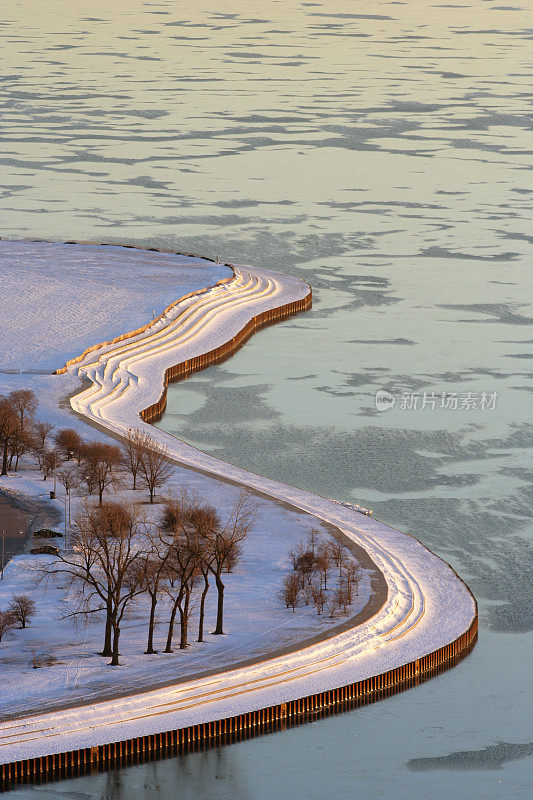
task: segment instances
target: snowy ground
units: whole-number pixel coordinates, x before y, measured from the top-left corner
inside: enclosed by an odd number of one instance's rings
[[[37,243],[0,240],[0,271],[1,281],[0,308],[0,370],[53,370],[91,345],[120,335],[149,321],[155,312],[157,316],[171,303],[186,293],[209,286],[232,274],[229,268],[204,259],[115,246],[78,245],[41,242]]]
[[[254,530],[244,544],[243,560],[232,574],[225,576],[225,637],[207,636],[204,644],[196,643],[196,613],[192,617],[190,627],[190,648],[185,652],[179,652],[179,625],[175,629],[174,654],[144,655],[147,633],[148,606],[145,598],[133,606],[122,627],[121,642],[122,668],[109,668],[108,660],[97,655],[103,644],[103,617],[86,620],[64,616],[75,607],[74,597],[59,584],[36,585],[40,567],[48,556],[25,555],[14,558],[6,568],[4,581],[0,581],[0,608],[7,608],[14,594],[28,594],[36,601],[37,613],[28,628],[9,631],[0,644],[0,670],[3,686],[0,716],[78,702],[105,695],[106,691],[126,692],[152,684],[176,681],[205,670],[220,667],[300,641],[346,619],[339,611],[332,620],[325,611],[320,618],[312,607],[301,606],[293,613],[280,602],[277,595],[283,576],[290,570],[287,553],[316,523],[312,517],[295,514],[275,503],[258,500],[259,516]],[[6,482],[28,496],[37,496],[54,485],[52,480],[44,482],[38,472],[26,468]],[[161,651],[165,646],[169,606],[162,598],[158,609],[155,647]],[[223,513],[238,491],[232,487],[213,484],[210,498]],[[123,491],[118,494],[124,499],[143,503],[143,508],[154,520],[161,512],[162,504],[149,507],[146,490]],[[349,610],[350,615],[356,614],[365,606],[370,594],[370,576],[365,573],[357,596]],[[206,632],[213,628],[215,616],[215,589],[211,586],[206,613]],[[176,474],[167,487],[175,491],[179,478]],[[30,546],[44,544],[43,540],[33,539]],[[64,540],[55,539],[51,543],[63,547]],[[324,541],[332,537],[324,530]],[[63,508],[61,499],[56,505]]]
[[[195,644],[195,619],[191,623],[191,648],[184,654],[146,656],[146,609],[141,602],[133,608],[123,628],[121,647],[124,670],[111,669],[97,653],[101,648],[102,620],[86,623],[62,618],[71,605],[66,592],[59,587],[36,587],[34,574],[42,556],[20,555],[9,563],[0,586],[0,608],[5,608],[15,593],[27,593],[35,597],[39,611],[28,629],[11,631],[0,644],[0,668],[4,689],[0,703],[0,715],[19,713],[99,696],[110,690],[117,691],[180,679],[185,675],[231,663],[305,639],[344,620],[338,613],[333,620],[304,606],[293,613],[285,609],[276,596],[283,576],[288,571],[287,552],[314,527],[321,527],[313,517],[288,510],[280,504],[259,500],[259,516],[255,530],[245,544],[243,562],[227,580],[225,624],[226,637],[208,637],[204,645]],[[19,366],[28,370],[36,345],[32,338],[53,330],[57,359],[48,354],[46,364],[52,369],[78,353],[62,334],[61,318],[56,312],[57,306],[68,294],[72,302],[78,296],[76,314],[99,307],[100,328],[91,327],[93,316],[87,316],[88,332],[76,334],[80,351],[93,344],[96,333],[102,340],[110,337],[105,325],[108,280],[123,281],[131,272],[126,265],[161,255],[109,247],[44,245],[44,254],[39,252],[40,245],[0,242],[0,253],[4,247],[4,273],[7,283],[19,282],[22,294],[31,298],[36,272],[32,269],[19,271],[20,263],[38,261],[40,281],[46,280],[46,264],[53,252],[53,269],[62,269],[54,253],[81,256],[81,276],[94,263],[99,263],[98,274],[104,285],[103,291],[87,301],[79,291],[76,263],[70,260],[62,283],[55,278],[53,284],[60,292],[56,303],[43,303],[37,323],[18,330],[21,303],[9,305],[3,292],[2,336],[17,327],[17,336],[9,335],[6,352],[12,351]],[[64,375],[0,372],[0,394],[22,387],[32,388],[39,397],[38,417],[61,427],[74,427],[85,439],[103,439],[105,434],[84,423],[72,410],[67,396],[81,387],[76,368]],[[9,495],[36,499],[64,514],[62,488],[57,484],[58,501],[48,499],[53,480],[43,481],[31,459],[22,461],[19,471],[0,481],[0,490]],[[165,490],[174,491],[184,483],[224,511],[239,491],[236,487],[177,466]],[[159,302],[167,305],[208,279],[213,283],[232,274],[228,268],[204,262],[193,275],[168,270]],[[135,305],[135,291],[124,296],[125,329],[132,329],[146,321]],[[349,615],[356,614],[368,601],[371,580],[366,574]],[[158,611],[157,646],[164,647],[168,609],[163,600]],[[214,588],[208,595],[206,630],[213,621]],[[146,492],[120,492],[118,496],[146,499]],[[123,252],[114,278],[111,268],[117,250]],[[171,295],[165,295],[170,277],[176,281]],[[151,292],[153,275],[148,267],[146,278]],[[93,274],[91,288],[98,289],[100,279]],[[19,256],[8,257],[8,247]],[[173,320],[183,308],[169,314]],[[250,605],[250,595],[259,602]],[[142,291],[142,277],[136,278]],[[184,302],[187,309],[194,301]],[[152,513],[160,513],[160,505]]]
[[[305,296],[309,288],[295,279],[265,271],[240,269],[230,282],[176,308],[142,337],[90,354],[78,368],[94,385],[70,401],[79,414],[118,435],[131,427],[144,428],[168,447],[175,461],[242,483],[314,516],[316,520],[339,526],[347,537],[366,550],[386,579],[388,595],[384,604],[370,620],[310,647],[257,664],[225,671],[212,680],[191,679],[180,685],[69,711],[37,716],[19,723],[0,725],[0,759],[5,760],[94,744],[215,719],[346,684],[407,663],[449,643],[467,630],[476,612],[473,598],[452,570],[417,541],[349,507],[296,488],[265,479],[218,460],[140,421],[138,414],[160,396],[165,367],[206,351],[231,338],[248,320],[261,311]],[[46,379],[40,386],[48,415],[68,415],[68,403],[58,409],[58,399],[75,385],[76,365],[64,376]],[[213,491],[212,502],[224,504],[226,494],[236,490],[198,473],[191,475],[177,467],[176,480],[192,480],[203,494]],[[294,514],[282,521],[268,501],[264,526],[269,535],[290,536],[289,528],[306,526],[305,517]],[[256,605],[263,614],[257,582],[251,577],[245,593],[246,576],[234,576],[246,605],[243,616],[230,623],[236,632]],[[266,538],[261,545],[267,556],[279,570],[279,553]],[[280,616],[275,614],[265,628],[279,625]],[[73,682],[80,681],[82,672],[76,665]],[[254,652],[258,642],[248,640],[248,652]]]

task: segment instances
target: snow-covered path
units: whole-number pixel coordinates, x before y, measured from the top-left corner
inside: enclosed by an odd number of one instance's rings
[[[458,639],[469,627],[476,613],[474,598],[452,569],[415,540],[344,504],[249,473],[206,454],[141,421],[138,413],[159,400],[166,368],[221,346],[237,335],[248,322],[262,312],[305,298],[310,288],[298,279],[267,271],[236,268],[233,279],[179,302],[143,333],[87,354],[78,364],[67,367],[90,379],[92,386],[73,397],[70,404],[77,413],[119,435],[131,428],[144,428],[167,448],[176,461],[248,486],[311,513],[325,521],[336,525],[350,538],[365,549],[386,578],[389,595],[380,610],[364,624],[301,650],[207,677],[127,697],[0,724],[0,763],[112,742],[223,718],[348,684],[406,664]]]

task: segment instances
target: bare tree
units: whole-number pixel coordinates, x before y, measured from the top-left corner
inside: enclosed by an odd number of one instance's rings
[[[214,526],[208,533],[212,555],[210,569],[215,579],[218,594],[217,605],[217,619],[214,634],[219,635],[223,634],[223,615],[224,593],[225,586],[221,576],[228,559],[235,561],[235,553],[240,544],[246,537],[254,525],[256,514],[256,509],[253,496],[244,489],[239,495],[232,508],[228,520],[224,526]]]
[[[35,602],[26,595],[18,595],[14,596],[9,610],[14,618],[15,622],[19,623],[21,628],[25,628],[28,621],[34,615],[36,608]]]
[[[339,569],[339,580],[342,580],[343,578],[344,569],[347,562],[347,553],[345,549],[343,549],[340,555],[338,567]]]
[[[79,476],[86,483],[89,493],[97,490],[100,505],[102,505],[104,491],[111,486],[116,487],[120,485],[120,469],[122,462],[120,447],[98,441],[85,444],[82,449],[81,463],[79,469]]]
[[[198,562],[195,548],[190,546],[189,536],[183,532],[175,536],[170,546],[166,563],[168,571],[168,583],[166,591],[172,602],[165,653],[172,653],[172,644],[175,620],[178,610],[180,618],[180,649],[186,649],[188,645],[188,624],[190,616],[190,608],[191,594],[198,575]]]
[[[301,540],[293,550],[289,551],[289,556],[293,570],[298,573],[302,590],[310,583],[314,571],[316,558],[312,548],[317,544],[313,532],[308,546]]]
[[[172,652],[172,643],[175,619],[178,611],[180,616],[180,649],[185,649],[188,645],[188,626],[190,615],[192,593],[200,576],[204,575],[204,591],[202,591],[200,632],[203,625],[203,618],[205,582],[207,573],[207,590],[209,586],[208,580],[207,545],[206,531],[208,526],[209,516],[208,512],[201,508],[199,498],[182,489],[175,498],[169,497],[165,503],[165,508],[160,519],[165,532],[160,535],[167,545],[167,579],[165,590],[171,601],[171,611],[165,652]]]
[[[352,604],[353,594],[353,585],[347,578],[343,578],[340,587],[346,600],[346,607]],[[344,607],[344,602],[339,603]]]
[[[166,561],[163,559],[147,559],[144,565],[144,570],[142,578],[145,591],[148,593],[151,602],[150,609],[147,646],[145,653],[152,654],[157,652],[153,646],[156,607],[161,593],[162,581],[166,571]]]
[[[345,561],[345,548],[340,543],[330,544],[332,558],[339,571],[339,577],[341,577],[342,573],[343,566]]]
[[[68,469],[64,469],[57,472],[57,477],[58,481],[62,484],[65,490],[68,495],[73,487],[74,488],[77,484],[77,477],[76,473]]]
[[[301,588],[301,584],[298,575],[293,572],[285,576],[283,580],[280,592],[280,598],[285,604],[287,608],[292,608],[293,613],[298,604]]]
[[[48,451],[45,447],[41,447],[40,443],[34,442],[34,443],[31,449],[31,453],[35,458],[38,464],[39,470],[42,471],[44,467],[44,462],[46,455]]]
[[[150,609],[147,647],[145,653],[152,654],[156,652],[153,646],[156,607],[163,588],[163,584],[168,572],[167,566],[168,546],[162,539],[159,532],[152,532],[147,535],[148,551],[139,566],[140,572],[140,583],[151,599]]]
[[[40,446],[43,451],[45,449],[47,440],[50,434],[54,430],[54,425],[46,422],[39,421],[34,424],[33,429],[34,435],[37,442]]]
[[[307,581],[301,589],[301,595],[304,602],[307,607],[313,599],[313,594],[312,590],[313,586],[313,581]],[[301,587],[301,581],[298,575],[298,579]]]
[[[61,463],[61,459],[60,455],[57,450],[48,450],[44,455],[42,464],[43,476],[43,480],[46,480],[49,476],[53,476],[56,471]]]
[[[347,611],[349,604],[349,592],[345,581],[341,581],[341,583],[335,591],[334,596],[335,602],[338,607],[342,609],[343,613],[347,613]]]
[[[318,552],[315,563],[316,569],[320,572],[323,583],[323,588],[327,590],[327,583],[328,575],[331,565],[331,558],[329,546],[324,544],[318,548]]]
[[[2,467],[0,475],[5,477],[8,473],[8,467],[9,449],[12,443],[13,439],[20,429],[19,419],[14,406],[10,399],[0,395],[0,446],[2,450]]]
[[[338,607],[338,601],[336,596],[336,592],[331,591],[328,596],[326,603],[327,610],[329,611],[329,618],[333,618]]]
[[[309,585],[310,592],[313,603],[317,609],[318,616],[320,615],[324,607],[326,599],[326,594],[322,586],[321,581],[312,581]]]
[[[165,498],[163,510],[160,516],[160,526],[165,531],[183,530],[187,524],[188,516],[193,505],[199,505],[199,499],[195,496],[189,496],[187,489],[181,488],[174,497],[170,494]]]
[[[18,465],[20,457],[33,448],[35,441],[30,430],[26,429],[18,429],[11,437],[9,461],[8,469],[11,469],[14,460],[15,460],[14,471],[18,471]]]
[[[115,502],[108,502],[100,505],[85,504],[75,517],[73,531],[71,535],[72,551],[60,551],[55,559],[44,567],[45,576],[65,574],[77,589],[81,610],[73,612],[86,614],[102,611],[106,612],[106,624],[103,656],[111,656],[110,666],[119,666],[119,648],[120,626],[126,610],[143,588],[139,566],[146,554],[144,540],[140,536],[141,520],[138,508]]]
[[[83,443],[82,437],[73,429],[67,428],[59,431],[55,434],[54,439],[56,446],[63,454],[66,459],[69,460],[77,453],[79,453]]]
[[[301,583],[302,587],[311,580],[315,569],[316,559],[311,550],[303,550],[296,563],[296,570],[300,576]]]
[[[144,448],[147,435],[137,430],[132,430],[130,427],[125,441],[122,445],[123,458],[125,466],[132,476],[133,482],[132,488],[136,490],[137,476],[141,474],[141,470]]]
[[[352,588],[355,592],[357,596],[359,592],[359,584],[361,577],[361,575],[358,563],[352,560],[350,560],[347,565],[345,570],[346,574],[346,580],[349,587],[351,594]]]
[[[174,634],[175,621],[178,612],[178,608],[183,598],[183,586],[182,577],[176,574],[176,570],[169,565],[168,570],[167,581],[163,584],[164,590],[170,600],[171,608],[167,632],[167,636],[165,648],[163,652],[168,653],[173,653],[172,645]]]
[[[242,547],[237,542],[234,547],[230,551],[226,560],[225,567],[225,573],[231,574],[238,563],[241,559],[242,555]]]
[[[15,626],[16,620],[11,610],[1,611],[0,609],[0,643],[5,633],[6,633]]]
[[[209,574],[213,575],[217,589],[217,619],[214,634],[223,634],[224,583],[222,578],[223,570],[235,564],[240,555],[240,544],[251,529],[255,520],[255,504],[249,492],[242,491],[233,505],[224,526],[215,509],[200,502],[198,498],[183,492],[175,499],[169,497],[165,504],[161,522],[163,528],[170,531],[173,537],[173,547],[176,551],[172,559],[175,579],[170,582],[169,594],[173,602],[167,647],[171,641],[174,618],[179,608],[185,609],[192,590],[201,577],[203,581],[199,607],[198,641],[203,641],[203,634],[205,599],[209,588]]]
[[[316,554],[316,552],[320,538],[320,532],[317,528],[312,528],[308,535],[308,545],[307,549],[311,551],[313,558]]]
[[[205,603],[209,589],[209,577],[215,553],[213,543],[216,538],[213,533],[220,527],[220,522],[216,512],[211,506],[201,506],[197,504],[191,504],[187,515],[188,520],[196,532],[195,545],[197,549],[198,569],[203,581],[203,588],[200,596],[198,628],[198,643],[203,641],[204,630]]]
[[[297,571],[300,560],[305,552],[305,548],[301,540],[296,547],[292,550],[290,550],[288,555],[292,566],[293,570]]]
[[[14,407],[19,419],[19,429],[21,433],[25,430],[25,423],[32,419],[38,406],[38,401],[34,391],[27,389],[18,389],[12,391],[9,395],[9,399]]]
[[[81,460],[78,466],[78,472],[77,476],[80,485],[84,484],[86,488],[88,496],[94,495],[97,491],[97,483],[95,471],[90,469],[84,469]]]
[[[171,463],[168,459],[168,453],[167,449],[160,445],[150,437],[146,436],[143,443],[141,461],[140,460],[141,479],[149,491],[150,497],[150,503],[153,503],[155,491],[166,483],[173,471],[173,467]]]

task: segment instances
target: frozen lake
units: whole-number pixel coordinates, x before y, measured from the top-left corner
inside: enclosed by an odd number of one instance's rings
[[[260,473],[340,499],[369,505],[380,519],[413,534],[451,563],[469,584],[480,602],[480,641],[471,656],[451,672],[385,702],[315,724],[206,753],[15,793],[17,797],[152,798],[380,798],[387,800],[527,798],[531,772],[531,709],[525,693],[531,662],[530,508],[527,482],[530,448],[531,267],[530,139],[527,101],[531,16],[526,4],[385,2],[227,3],[49,3],[21,0],[5,10],[0,35],[3,53],[4,139],[0,192],[3,236],[127,242],[192,252],[284,271],[307,279],[314,288],[314,310],[257,335],[231,360],[168,390],[169,407],[161,426],[208,451]],[[391,393],[395,407],[380,412],[374,400],[378,389]]]

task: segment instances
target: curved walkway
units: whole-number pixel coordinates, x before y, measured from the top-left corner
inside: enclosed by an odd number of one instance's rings
[[[74,750],[197,725],[261,709],[368,679],[419,661],[458,640],[473,627],[477,612],[474,598],[452,569],[414,539],[360,513],[357,509],[247,472],[208,455],[151,426],[148,432],[168,449],[172,458],[195,469],[251,486],[255,490],[306,512],[333,526],[366,551],[383,575],[387,585],[387,599],[371,618],[330,638],[277,657],[131,696],[9,722],[0,725],[0,763]],[[79,374],[90,379],[92,385],[71,399],[72,409],[115,435],[123,435],[128,429],[147,425],[138,418],[142,409],[159,408],[161,387],[170,365],[187,361],[193,369],[202,366],[202,355],[238,340],[240,332],[254,320],[274,309],[303,301],[309,294],[309,286],[297,279],[271,272],[236,268],[233,280],[178,303],[144,332],[86,355],[79,363]]]

